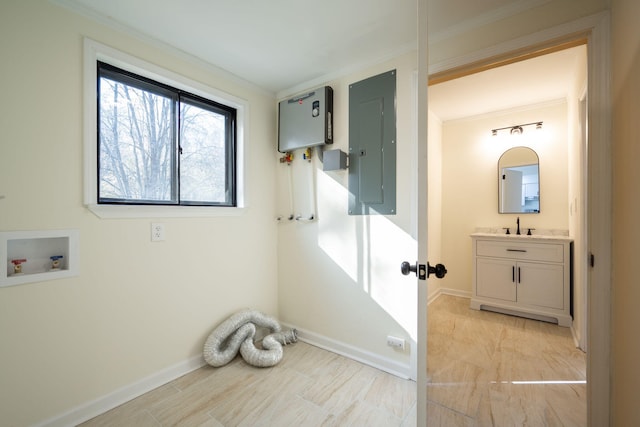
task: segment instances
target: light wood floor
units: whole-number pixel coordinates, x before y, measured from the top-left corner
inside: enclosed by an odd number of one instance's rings
[[[468,298],[442,296],[429,306],[428,373],[430,380],[427,392],[429,426],[586,426],[585,354],[575,349],[568,329],[546,323],[493,313],[470,310]],[[87,422],[83,426],[399,426],[415,426],[416,384],[301,342],[285,347],[284,359],[273,368],[253,368],[239,358],[223,368],[203,367]]]

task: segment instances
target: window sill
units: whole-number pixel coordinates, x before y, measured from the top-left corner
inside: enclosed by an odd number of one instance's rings
[[[86,207],[98,217],[104,219],[151,218],[185,218],[208,217],[223,217],[240,216],[245,214],[247,208],[237,207],[183,206],[139,206],[107,205],[91,204]]]

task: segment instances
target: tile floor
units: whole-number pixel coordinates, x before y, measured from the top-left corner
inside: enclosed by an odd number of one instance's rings
[[[429,426],[586,426],[585,354],[575,349],[568,329],[537,321],[469,309],[469,299],[442,295],[429,306],[428,373],[430,380],[427,391]],[[88,426],[415,426],[416,387],[414,382],[401,379],[302,342],[285,347],[285,358],[273,368],[252,368],[239,357],[223,368],[203,367],[82,424]]]
[[[482,426],[586,426],[586,354],[576,349],[569,329],[548,323],[495,313],[469,309],[469,299],[449,296],[442,296],[429,306],[428,319],[428,371],[429,383],[427,393],[430,404],[429,425]]]

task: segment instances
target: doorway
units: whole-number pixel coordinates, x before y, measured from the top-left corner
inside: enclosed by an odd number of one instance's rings
[[[611,165],[608,149],[610,129],[610,117],[609,113],[610,91],[606,77],[609,71],[608,55],[609,37],[608,16],[601,15],[577,24],[570,24],[563,28],[556,28],[546,34],[538,34],[527,40],[518,40],[500,47],[502,56],[496,55],[482,63],[476,57],[472,60],[459,59],[458,65],[444,64],[439,71],[437,66],[431,66],[431,77],[465,75],[471,70],[511,61],[526,51],[534,54],[544,48],[559,45],[558,34],[566,34],[564,41],[586,40],[588,49],[588,88],[587,115],[589,122],[588,136],[589,142],[588,151],[587,190],[582,201],[587,207],[585,225],[587,232],[584,246],[589,252],[590,265],[585,275],[587,284],[599,283],[599,287],[589,286],[585,289],[589,303],[588,317],[584,320],[588,334],[589,350],[587,365],[588,384],[587,389],[589,425],[605,425],[609,415],[609,338],[611,250],[609,240],[611,225],[611,216],[606,206],[610,206]],[[593,252],[601,264],[591,263]],[[427,312],[421,301],[420,310]],[[418,422],[423,411],[419,410]],[[426,324],[423,330],[426,337]]]
[[[584,154],[586,141],[582,136],[581,100],[586,89],[587,51],[586,44],[558,46],[548,53],[453,79],[439,81],[430,86],[430,128],[441,128],[431,134],[429,171],[430,175],[429,244],[431,258],[444,260],[453,273],[442,281],[429,283],[430,297],[445,293],[467,296],[471,282],[470,234],[487,228],[501,234],[506,226],[515,231],[517,219],[523,230],[533,229],[533,235],[569,235],[574,241],[573,295],[572,308],[573,324],[571,330],[578,346],[586,351],[586,304],[582,297],[585,291],[587,256],[585,233],[586,212],[583,206],[587,163]],[[503,154],[515,147],[525,147],[539,158],[541,174],[535,176],[535,194],[529,194],[529,186],[520,186],[514,202],[521,209],[499,210],[500,186],[497,164]],[[509,128],[520,124],[532,124],[520,129],[521,133],[509,134]],[[536,209],[525,209],[532,201],[536,203]]]
[[[430,218],[430,226],[440,227],[439,231],[429,230],[430,259],[442,259],[451,273],[441,281],[429,283],[431,298],[444,294],[469,297],[469,287],[472,282],[472,252],[470,234],[488,229],[497,234],[505,233],[501,227],[509,227],[515,235],[516,219],[523,227],[523,235],[531,227],[533,235],[552,237],[556,235],[570,236],[574,243],[574,267],[576,271],[586,265],[583,230],[579,225],[585,222],[585,212],[573,205],[584,199],[581,180],[587,163],[580,163],[579,103],[586,84],[587,53],[585,44],[555,49],[549,53],[454,79],[438,82],[430,87],[431,128],[441,127],[440,140],[430,139],[430,181],[442,189],[430,188],[429,215],[445,219]],[[526,147],[540,163],[539,191],[527,198],[521,182],[514,203],[520,209],[533,199],[542,206],[532,212],[522,209],[500,210],[499,160],[517,147]],[[551,368],[544,379],[571,382],[564,390],[582,397],[576,407],[586,407],[585,384],[578,386],[576,381],[584,380],[585,370],[584,357],[567,351],[582,367],[579,373],[564,377],[558,368]],[[583,335],[581,327],[586,307],[580,298],[574,300],[573,325],[570,329],[577,344]],[[535,323],[506,318],[503,333],[516,333],[515,324],[527,328]],[[574,279],[585,280],[584,274],[574,274],[573,295],[582,295],[585,286]],[[563,328],[556,332],[565,338],[559,346],[572,348],[571,332]],[[440,366],[434,346],[430,354],[429,366]],[[510,126],[533,123],[515,134],[508,133]],[[442,332],[432,328],[429,341],[433,345]],[[467,318],[459,317],[460,324],[472,329],[474,325]],[[556,349],[541,347],[539,355],[550,354]],[[513,371],[513,375],[532,378],[530,373]],[[495,316],[484,316],[477,319],[491,319],[484,322],[495,321]],[[494,136],[491,130],[505,127],[500,133]],[[544,386],[531,389],[532,396]],[[541,335],[552,341],[553,335]],[[439,206],[442,214],[433,213]],[[486,358],[493,353],[489,349]]]

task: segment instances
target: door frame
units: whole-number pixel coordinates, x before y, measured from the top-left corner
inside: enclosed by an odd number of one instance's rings
[[[428,82],[429,78],[428,55],[427,6],[428,0],[417,0],[417,70],[415,83],[417,87],[415,103],[417,129],[416,130],[416,142],[415,185],[417,206],[414,212],[416,223],[417,259],[424,264],[428,258],[427,249],[427,183],[428,109]],[[417,372],[416,415],[417,426],[427,426],[427,309],[428,295],[427,280],[417,279],[417,351],[415,364],[411,361]]]
[[[611,238],[612,220],[611,203],[612,199],[610,59],[610,17],[607,11],[499,44],[467,55],[427,66],[427,80],[459,77],[484,67],[486,69],[512,62],[525,55],[532,55],[577,41],[587,43],[588,147],[587,195],[587,229],[586,244],[589,251],[595,258],[595,263],[589,270],[586,281],[588,303],[587,324],[587,339],[589,346],[587,357],[587,418],[589,426],[610,425],[610,345],[611,315]],[[419,13],[424,0],[418,0],[418,121],[418,190],[426,178],[426,145],[419,142],[427,139],[427,113],[428,109],[427,90],[423,72],[427,60],[426,13]],[[417,426],[426,425],[426,383],[426,339],[428,326],[426,320],[427,306],[426,283],[418,281],[418,343]],[[418,225],[418,256],[425,255],[421,260],[426,260],[426,231],[422,234]],[[426,194],[423,203],[418,196],[418,218],[426,218]]]

